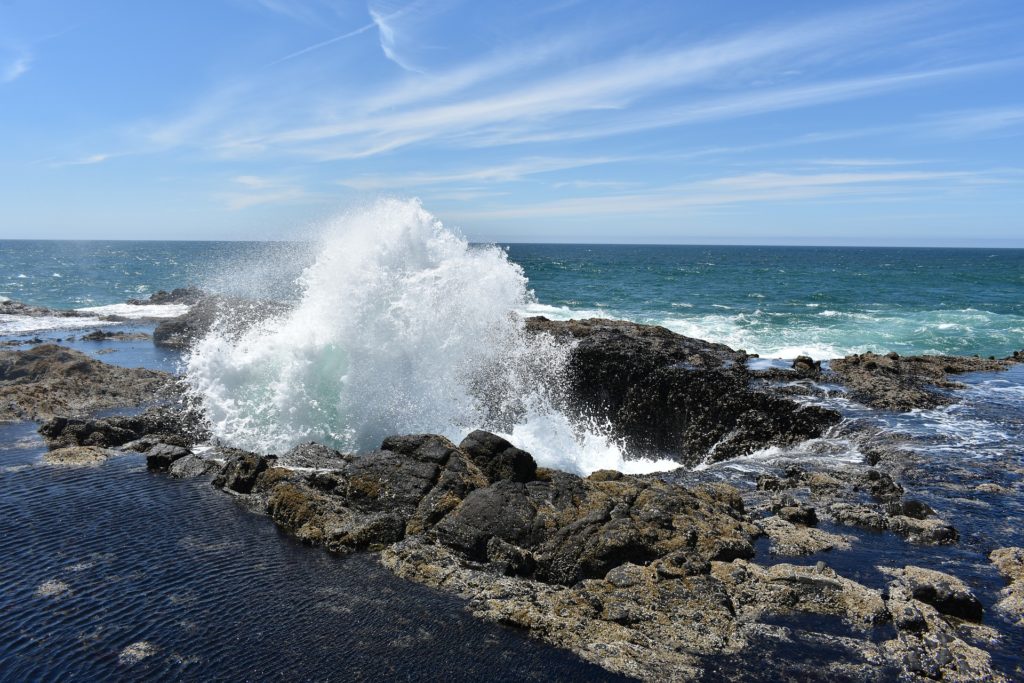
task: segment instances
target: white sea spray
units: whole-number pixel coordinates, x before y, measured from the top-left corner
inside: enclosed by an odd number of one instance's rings
[[[583,473],[605,468],[633,472],[674,468],[675,462],[629,459],[600,426],[578,423],[557,408],[569,347],[546,336],[526,334],[522,317],[515,313],[534,304],[523,270],[496,247],[472,247],[412,200],[383,199],[364,209],[351,212],[328,226],[320,240],[317,259],[300,277],[301,297],[294,308],[253,328],[239,338],[215,330],[195,346],[187,361],[186,383],[201,401],[217,438],[228,444],[265,453],[281,452],[298,443],[316,439],[356,453],[378,447],[384,436],[397,433],[437,432],[457,441],[474,428],[490,428],[532,453],[540,465]]]

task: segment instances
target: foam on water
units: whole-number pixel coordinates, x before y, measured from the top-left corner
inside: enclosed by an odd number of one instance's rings
[[[108,305],[86,307],[75,309],[80,312],[102,316],[115,316],[130,319],[169,318],[177,317],[189,311],[189,306],[184,304],[144,304],[140,305],[128,304],[112,304]]]
[[[503,249],[473,246],[446,228],[415,201],[381,200],[368,208],[350,213],[326,228],[315,263],[301,275],[301,299],[289,313],[267,321],[237,339],[216,330],[197,344],[187,361],[186,383],[204,405],[216,436],[225,443],[265,453],[281,452],[305,440],[325,441],[350,452],[377,448],[384,436],[397,433],[437,432],[457,441],[477,427],[502,433],[533,454],[540,465],[583,473],[605,468],[632,471],[671,469],[676,463],[630,460],[598,427],[574,423],[556,408],[569,348],[545,336],[526,335],[522,318],[514,312],[534,305],[522,268],[509,262]]]

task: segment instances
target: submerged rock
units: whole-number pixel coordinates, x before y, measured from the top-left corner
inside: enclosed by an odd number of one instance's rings
[[[602,319],[555,321],[536,316],[527,320],[527,329],[534,333],[546,333],[575,343],[569,362],[569,386],[566,400],[570,411],[608,421],[617,436],[634,451],[671,455],[690,466],[708,459],[716,461],[735,457],[774,445],[790,444],[819,436],[841,418],[836,411],[814,406],[803,406],[789,399],[751,388],[745,353],[734,351],[728,347],[678,335],[662,327]]]
[[[43,461],[52,464],[76,466],[100,464],[108,459],[114,453],[108,449],[97,446],[71,446],[50,451],[44,454]]]
[[[169,392],[172,378],[168,373],[140,368],[127,368],[103,363],[80,352],[52,344],[44,344],[25,351],[0,351],[0,421],[45,420],[57,415],[81,415],[100,409],[136,406],[151,402]]]

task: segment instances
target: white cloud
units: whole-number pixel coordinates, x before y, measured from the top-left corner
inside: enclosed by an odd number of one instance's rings
[[[30,54],[26,53],[18,56],[12,61],[8,65],[0,74],[0,82],[7,83],[15,81],[29,71],[34,57]]]
[[[378,30],[380,46],[386,58],[405,70],[417,73],[422,71],[400,55],[396,45],[397,36],[396,27],[393,21],[402,11],[386,15],[370,8],[369,13]]]

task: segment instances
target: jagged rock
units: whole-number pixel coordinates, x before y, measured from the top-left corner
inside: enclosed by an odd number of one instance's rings
[[[766,612],[781,613],[800,611],[841,616],[855,626],[868,627],[887,622],[890,618],[881,593],[838,575],[822,563],[815,567],[780,564],[764,567],[742,560],[737,560],[730,563],[712,563],[712,575],[726,585],[738,612],[747,612],[749,616],[756,616]]]
[[[52,344],[44,344],[24,351],[0,351],[0,421],[45,420],[57,415],[81,415],[100,409],[135,406],[150,402],[166,393],[172,377],[167,373],[139,368],[125,368],[100,362],[80,352]]]
[[[152,407],[136,415],[116,416],[100,419],[90,419],[55,417],[43,423],[38,430],[50,448],[72,445],[97,445],[141,452],[145,452],[157,444],[164,443],[188,448],[208,436],[203,420],[198,414],[191,411],[165,407]]]
[[[817,524],[818,520],[815,509],[813,507],[797,501],[790,495],[783,495],[777,497],[772,501],[771,510],[776,513],[779,517],[793,524],[800,524],[808,526],[813,526]]]
[[[147,468],[153,470],[166,470],[176,461],[192,453],[186,448],[175,445],[163,443],[159,443],[146,450],[146,458]]]
[[[471,433],[459,444],[459,448],[468,455],[492,483],[505,479],[523,483],[531,481],[536,477],[537,466],[530,454],[515,447],[503,438],[482,430],[478,430]]]
[[[914,599],[928,604],[937,609],[940,613],[978,622],[982,620],[983,610],[981,603],[965,583],[956,577],[939,571],[908,565],[902,569],[880,567],[881,571],[890,576],[897,582],[903,585]]]
[[[171,291],[160,290],[152,294],[146,299],[129,299],[127,303],[133,305],[176,304],[194,305],[208,295],[204,291],[194,287],[185,287],[181,288],[175,288]]]
[[[929,545],[943,545],[955,543],[959,540],[959,534],[956,529],[944,521],[934,517],[919,519],[902,515],[889,517],[888,524],[889,529],[898,534],[904,536],[913,543]]]
[[[218,463],[193,454],[189,454],[177,459],[171,463],[168,469],[169,475],[175,478],[183,479],[215,474],[220,471],[221,467]]]
[[[966,683],[976,681],[1002,682],[1008,680],[993,669],[991,657],[988,653],[965,642],[935,608],[914,598],[906,587],[897,583],[891,588],[888,606],[897,630],[897,637],[882,643],[882,648],[887,657],[898,663],[905,679],[912,680],[928,679]]]
[[[268,469],[268,464],[272,459],[254,454],[241,452],[229,460],[213,482],[214,486],[243,494],[248,494],[252,491],[260,475]]]
[[[849,526],[854,526],[878,531],[882,531],[888,528],[888,521],[882,511],[876,506],[846,503],[834,503],[828,509],[829,514],[837,523]]]
[[[793,443],[818,436],[841,418],[835,411],[813,406],[803,406],[791,400],[752,389],[745,363],[747,356],[722,345],[684,337],[661,327],[601,319],[558,321],[540,317],[527,319],[527,330],[535,334],[549,334],[575,343],[570,358],[567,402],[571,411],[608,420],[618,437],[634,450],[673,455],[686,464],[731,458],[770,446]]]
[[[80,318],[97,317],[95,314],[73,310],[64,310],[52,309],[47,307],[28,304],[8,299],[0,300],[0,315],[12,315],[34,317],[73,317]]]
[[[988,556],[1002,576],[1008,580],[1009,584],[1001,593],[1001,599],[996,605],[997,610],[1016,620],[1017,625],[1024,626],[1024,548],[1016,547],[1009,547],[995,550]]]
[[[821,361],[816,361],[808,356],[802,355],[794,359],[791,368],[801,375],[815,375],[821,372]]]
[[[149,339],[151,335],[141,332],[108,331],[102,330],[96,330],[80,337],[79,341],[94,341],[98,342],[115,340],[120,341],[137,341]]]
[[[835,549],[846,550],[851,547],[852,537],[829,533],[819,529],[809,528],[805,526],[798,526],[780,517],[769,517],[757,522],[759,526],[771,540],[770,551],[774,554],[792,556],[808,555]]]
[[[279,457],[277,462],[278,466],[320,469],[329,469],[341,467],[351,458],[332,448],[315,442],[308,442],[294,447]]]

